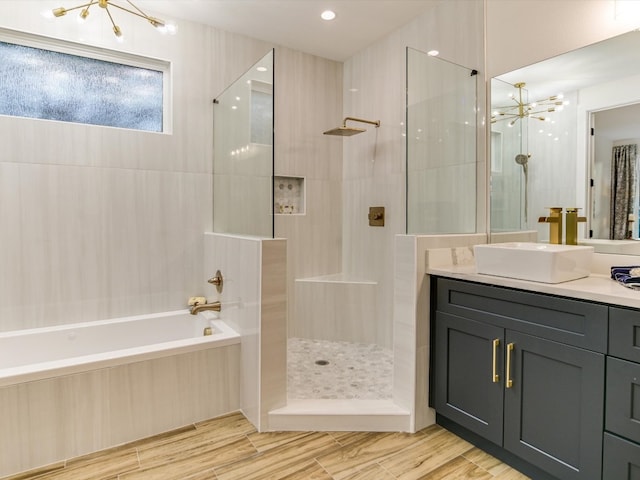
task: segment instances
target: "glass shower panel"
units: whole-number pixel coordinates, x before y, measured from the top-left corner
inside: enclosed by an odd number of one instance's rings
[[[213,227],[214,232],[269,237],[273,237],[273,108],[273,50],[272,50],[214,100]]]
[[[474,233],[476,229],[476,169],[477,71],[454,64],[411,48],[407,48],[407,234],[441,234]]]
[[[522,161],[518,163],[516,159],[519,154],[527,154],[528,150],[527,139],[528,119],[524,117],[515,119],[502,117],[497,113],[491,124],[491,139],[490,150],[491,154],[490,199],[490,232],[505,232],[521,230],[527,228],[527,179],[528,165]],[[515,87],[509,83],[493,78],[491,82],[491,93],[492,113],[506,110],[505,107],[512,107],[517,104],[514,99]],[[523,102],[528,102],[528,92],[522,88]]]

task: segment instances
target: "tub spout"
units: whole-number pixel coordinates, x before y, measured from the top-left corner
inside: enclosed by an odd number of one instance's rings
[[[210,303],[198,304],[193,305],[190,309],[190,312],[193,316],[202,311],[209,310],[220,312],[221,308],[221,303],[218,301]]]

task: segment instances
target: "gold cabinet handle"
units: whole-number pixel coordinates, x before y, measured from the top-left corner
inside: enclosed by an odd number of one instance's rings
[[[507,346],[506,370],[506,388],[512,388],[513,384],[513,380],[511,378],[511,359],[512,353],[514,349],[514,343],[509,343]]]
[[[497,372],[497,351],[500,344],[500,340],[496,338],[492,342],[492,383],[499,383],[499,375]]]

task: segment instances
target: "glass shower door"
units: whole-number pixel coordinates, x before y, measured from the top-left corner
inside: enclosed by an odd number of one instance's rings
[[[213,217],[213,232],[268,237],[273,237],[273,120],[274,116],[273,87],[273,50],[272,50],[214,100]]]
[[[476,232],[476,134],[477,112],[477,72],[414,49],[407,47],[407,230],[407,234],[449,234],[472,233]]]

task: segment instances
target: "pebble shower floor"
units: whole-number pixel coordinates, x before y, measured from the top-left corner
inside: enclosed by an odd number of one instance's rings
[[[287,352],[288,386],[288,399],[392,399],[392,383],[393,361],[392,351],[376,345],[360,344],[347,342],[305,339],[301,338],[289,338]]]

